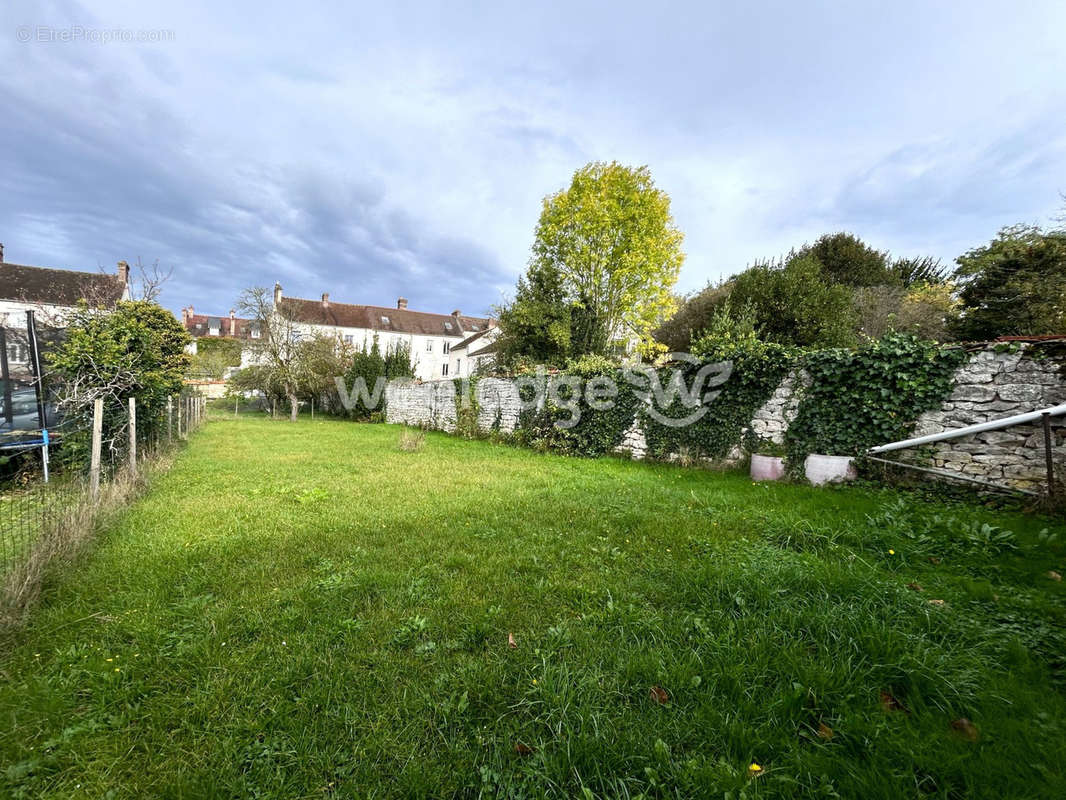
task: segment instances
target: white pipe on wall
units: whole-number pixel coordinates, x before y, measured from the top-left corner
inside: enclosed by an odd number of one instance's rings
[[[975,433],[998,430],[1016,425],[1039,420],[1046,414],[1053,416],[1066,415],[1066,403],[1044,409],[1030,412],[972,425],[886,444],[869,449],[867,453],[871,454],[882,453],[930,443],[958,438]]]

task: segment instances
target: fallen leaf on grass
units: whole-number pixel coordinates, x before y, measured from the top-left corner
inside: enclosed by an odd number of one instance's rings
[[[918,582],[912,581],[907,584],[907,588],[917,592],[921,592],[925,590],[923,588]]]
[[[952,721],[951,728],[962,737],[970,741],[977,741],[979,737],[979,733],[977,727],[967,718],[963,717]]]
[[[833,738],[834,732],[832,728],[831,728],[823,722],[819,722],[816,733],[819,738],[827,741]]]
[[[509,647],[516,650],[518,646],[515,638],[513,633],[508,633],[508,643]]]
[[[939,565],[941,562],[941,558],[934,556],[929,556],[928,561],[934,565]]]
[[[668,703],[670,699],[666,690],[658,686],[652,686],[649,691],[649,696],[652,701],[660,705],[664,705]]]
[[[1049,578],[1055,581],[1062,582],[1062,576],[1058,571],[1050,570],[1047,574]]]
[[[882,710],[886,712],[899,712],[910,713],[904,705],[888,691],[882,690],[880,693],[880,701]]]
[[[520,741],[515,743],[514,748],[515,753],[520,756],[527,756],[533,753],[533,749]]]

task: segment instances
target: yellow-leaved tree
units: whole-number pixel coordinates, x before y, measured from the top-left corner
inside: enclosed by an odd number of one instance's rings
[[[545,274],[556,276],[570,310],[569,356],[574,357],[589,353],[616,354],[621,343],[637,340],[644,353],[656,351],[651,332],[677,308],[673,288],[685,256],[681,249],[683,237],[670,214],[670,197],[655,185],[648,167],[629,167],[616,163],[593,162],[576,171],[569,187],[544,199],[526,280]]]

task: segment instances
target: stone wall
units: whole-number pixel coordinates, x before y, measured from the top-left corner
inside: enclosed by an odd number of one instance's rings
[[[1040,360],[1023,344],[1013,352],[1001,352],[994,346],[975,352],[955,374],[953,391],[938,410],[923,414],[916,422],[915,437],[1066,403],[1066,381],[1055,363]],[[1039,423],[1000,431],[981,433],[889,456],[1028,489],[1042,487],[1046,479],[1042,429]],[[387,420],[454,432],[456,423],[456,389],[452,381],[421,383],[392,383],[387,390]],[[753,416],[750,427],[759,436],[781,444],[790,423],[794,420],[810,377],[802,371],[792,371]],[[478,428],[485,433],[494,429],[511,434],[519,422],[519,391],[510,380],[486,378],[477,382]],[[647,453],[645,433],[635,419],[617,449],[641,460]],[[1053,419],[1054,456],[1059,474],[1066,473],[1066,416]],[[739,447],[729,457],[731,461],[742,457]]]
[[[449,380],[420,383],[413,381],[391,381],[386,388],[386,421],[454,432],[457,420],[456,398],[457,394],[455,383]],[[518,392],[513,381],[487,378],[478,381],[475,388],[478,411],[477,424],[480,431],[487,432],[494,429],[511,434],[518,424],[519,402]]]
[[[998,352],[993,348],[976,352],[955,374],[954,389],[939,410],[922,414],[915,427],[916,437],[1032,411],[1066,402],[1066,382],[1055,363],[1028,357],[1032,349],[1024,347],[1015,352]],[[929,451],[910,454],[933,466],[1021,488],[1038,489],[1046,483],[1046,465],[1042,423],[1038,423],[982,433],[931,445]],[[1052,418],[1053,456],[1060,476],[1066,464],[1066,417]]]

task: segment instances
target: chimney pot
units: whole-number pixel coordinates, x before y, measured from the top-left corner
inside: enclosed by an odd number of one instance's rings
[[[399,297],[397,301],[397,309],[406,309],[408,305],[408,300],[403,297]]]
[[[279,305],[283,297],[283,293],[282,288],[280,282],[276,282],[274,288],[274,305],[277,306]]]
[[[129,279],[129,264],[124,260],[117,262],[117,274],[123,281],[128,283]]]

